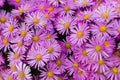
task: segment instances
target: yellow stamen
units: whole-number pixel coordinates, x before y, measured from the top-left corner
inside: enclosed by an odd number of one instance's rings
[[[17,10],[21,13],[24,13],[24,9],[23,8],[19,8],[19,10]]]
[[[51,35],[49,34],[47,34],[46,37],[46,39],[51,39]]]
[[[99,52],[102,50],[100,45],[96,45],[95,48],[96,51]]]
[[[32,21],[34,22],[32,23],[38,24],[39,23],[39,19],[36,17],[35,18],[34,17]]]
[[[48,9],[49,13],[50,12],[54,11],[54,9],[51,5]]]
[[[21,0],[15,0],[16,3],[20,3]]]
[[[120,34],[120,27],[117,29]]]
[[[8,76],[7,80],[13,80],[12,77],[13,76],[8,75]]]
[[[69,28],[70,24],[71,23],[67,22],[63,24],[65,28]]]
[[[78,31],[77,33],[77,37],[80,38],[83,36],[83,32],[82,31]]]
[[[18,44],[17,45],[20,47],[24,44],[22,43],[24,42],[20,41],[16,43]]]
[[[6,22],[6,18],[4,17],[0,17],[0,22],[5,23]]]
[[[109,16],[110,15],[106,12],[103,12],[102,14],[102,18],[108,18]]]
[[[70,7],[66,5],[64,8],[65,12],[66,11],[70,10]]]
[[[81,3],[84,5],[87,5],[89,3],[85,0]]]
[[[20,33],[21,36],[26,36],[26,32],[27,34],[26,30],[21,30]]]
[[[47,49],[47,50],[49,53],[53,52],[53,49],[50,45]]]
[[[107,42],[106,40],[103,44],[104,46],[108,46],[109,44],[108,40]]]
[[[101,25],[99,28],[100,31],[102,32],[106,32],[107,28],[106,25]]]
[[[119,51],[116,51],[115,50],[114,55],[119,56],[120,54],[120,52]]]
[[[89,14],[86,14],[82,17],[86,20],[90,18]]]
[[[53,72],[52,71],[48,71],[47,74],[48,77],[53,77]]]
[[[103,59],[102,60],[98,60],[98,64],[103,65],[105,62]]]
[[[74,62],[73,65],[73,67],[78,67],[80,65],[76,62]]]
[[[32,38],[34,42],[40,41],[39,40],[39,36],[35,35],[32,37]]]
[[[10,67],[12,70],[16,70],[16,66],[15,65],[11,65]]]
[[[19,53],[16,53],[13,55],[15,59],[18,59],[20,57]]]
[[[118,68],[117,67],[113,67],[112,70],[113,73],[116,74],[118,73]]]
[[[44,5],[41,5],[40,8],[40,10],[44,10]]]
[[[41,54],[36,54],[35,56],[35,60],[39,61],[39,59],[40,61],[42,57]]]
[[[60,66],[62,62],[60,60],[56,60],[56,64],[59,66]]]
[[[58,77],[57,80],[62,80],[62,78],[60,77]]]
[[[116,12],[120,13],[120,7],[119,7],[115,9],[116,11]]]
[[[65,46],[68,50],[71,46],[69,42],[66,42],[65,45]]]
[[[3,42],[5,45],[9,43],[8,39],[6,37],[5,39],[4,37]]]
[[[47,12],[46,14],[44,14],[45,19],[46,18],[50,18],[50,16]]]
[[[80,75],[84,72],[83,71],[79,69],[78,72],[79,76]]]
[[[82,53],[85,57],[87,55],[87,51],[86,50],[82,50]]]
[[[19,78],[24,79],[25,77],[25,75],[23,71],[22,71],[18,72],[18,74]]]

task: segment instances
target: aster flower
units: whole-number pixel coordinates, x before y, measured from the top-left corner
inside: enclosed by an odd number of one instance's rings
[[[32,25],[36,27],[40,27],[39,28],[43,26],[44,23],[46,23],[46,19],[44,18],[42,13],[38,12],[32,12],[32,13],[27,15],[26,20],[26,21],[29,26],[30,24],[32,28]]]
[[[16,72],[17,76],[17,80],[32,80],[32,77],[30,73],[31,69],[30,71],[30,67],[25,64],[21,63],[20,63],[15,67],[17,67],[17,71]]]
[[[104,40],[103,37],[92,37],[92,39],[88,41],[90,42],[86,44],[86,50],[88,54],[88,56],[92,58],[94,60],[99,60],[100,58],[100,60],[104,58],[106,58],[110,56],[111,52],[110,53],[107,49],[107,52],[104,48],[103,44]]]
[[[60,34],[61,32],[62,36],[64,34],[69,34],[70,29],[72,29],[75,25],[75,23],[74,18],[73,20],[71,16],[64,16],[66,17],[58,18],[57,22],[58,21],[57,25],[56,26],[56,27]]]
[[[41,80],[58,80],[58,76],[56,76],[60,74],[60,73],[55,67],[53,64],[49,63],[47,66],[47,69],[42,70],[41,73]]]
[[[93,17],[94,18],[96,19],[94,20],[105,22],[103,21],[107,21],[107,22],[116,17],[116,15],[115,8],[110,5],[106,4],[102,4],[98,7],[99,8],[95,10],[93,14],[94,14]]]
[[[48,0],[51,5],[52,3],[52,5],[57,7],[61,4],[64,4],[66,2],[63,0]]]
[[[87,23],[79,23],[78,26],[74,27],[76,28],[71,29],[70,40],[72,43],[73,44],[79,45],[79,46],[85,42],[86,42],[86,41],[89,37],[89,26],[87,26]]]
[[[50,56],[50,60],[54,60],[60,56],[61,51],[61,47],[56,40],[48,40],[50,41],[45,41],[43,45],[44,45],[44,46],[47,50],[47,52],[49,55]]]
[[[18,31],[17,26],[18,28],[18,21],[15,19],[12,18],[8,19],[8,20],[5,24],[5,28],[3,28],[2,32],[4,36],[8,38],[12,38],[16,36]]]
[[[39,49],[31,49],[28,54],[27,56],[28,64],[32,65],[30,66],[34,66],[34,67],[39,69],[40,67],[44,67],[45,66],[45,62],[46,64],[49,60],[49,54],[47,54],[47,50],[45,48],[41,47],[37,48]]]

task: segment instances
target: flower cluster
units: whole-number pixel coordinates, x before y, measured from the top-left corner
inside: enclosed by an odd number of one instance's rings
[[[0,80],[120,80],[120,0],[0,0]]]

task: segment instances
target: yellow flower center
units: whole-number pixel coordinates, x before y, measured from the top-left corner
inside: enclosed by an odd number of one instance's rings
[[[16,53],[13,55],[15,59],[18,59],[20,57],[19,53]]]
[[[17,10],[21,13],[24,13],[24,9],[23,8],[19,8],[19,10]]]
[[[115,9],[116,11],[116,12],[120,13],[120,7],[119,7]]]
[[[39,19],[36,17],[35,18],[34,17],[32,21],[34,22],[32,23],[38,24],[39,23]]]
[[[42,27],[45,28],[46,28],[46,23],[42,23]]]
[[[58,77],[57,80],[62,80],[62,78],[60,77]]]
[[[105,25],[101,25],[99,28],[100,31],[102,32],[106,32],[107,28]]]
[[[103,59],[102,60],[98,60],[98,64],[103,65],[105,62]]]
[[[37,60],[37,61],[41,60],[42,56],[40,54],[36,54],[35,56],[35,60]]]
[[[14,29],[14,28],[11,24],[9,27],[8,25],[8,29],[11,33]]]
[[[84,5],[87,5],[89,3],[85,0],[81,3]]]
[[[47,74],[48,77],[53,77],[53,72],[52,71],[48,71]]]
[[[46,18],[50,18],[50,16],[47,12],[46,14],[44,14],[45,19]]]
[[[115,53],[114,51],[114,55],[119,56],[120,54],[119,50],[118,52],[117,50]]]
[[[120,34],[120,27],[117,29]]]
[[[1,17],[0,20],[0,22],[5,23],[6,22],[6,18],[5,17]]]
[[[62,62],[60,61],[62,60],[56,60],[56,64],[59,66],[60,66]]]
[[[109,16],[110,15],[106,12],[103,12],[102,14],[102,18],[108,18]]]
[[[47,50],[49,53],[53,52],[53,49],[50,45],[47,49]]]
[[[47,34],[46,37],[46,39],[51,39],[51,35],[49,34]]]
[[[21,36],[25,36],[27,32],[25,31],[27,30],[21,30],[20,33]]]
[[[20,47],[24,44],[22,43],[24,42],[20,41],[16,43],[18,44],[17,45]]]
[[[106,40],[103,44],[105,45],[103,46],[108,46],[109,44],[108,40],[107,42]]]
[[[97,3],[99,6],[101,4],[101,0],[97,0],[96,4]]]
[[[78,31],[77,33],[77,37],[80,38],[83,36],[83,32],[82,31]]]
[[[86,20],[90,18],[89,14],[86,14],[82,17]]]
[[[20,3],[21,0],[15,0],[15,2]]]
[[[97,70],[97,73],[99,74],[103,73],[99,70]]]
[[[19,71],[18,74],[19,78],[24,79],[25,77],[25,75],[23,71]]]
[[[79,69],[78,72],[79,76],[80,75],[84,72],[83,71]]]
[[[87,55],[87,51],[86,50],[82,50],[82,53],[85,57]]]
[[[32,38],[34,42],[40,41],[39,40],[39,36],[35,35],[32,37]]]
[[[11,65],[10,67],[12,70],[16,70],[16,66],[15,65]]]
[[[117,67],[113,67],[112,70],[113,73],[116,74],[118,73],[118,68]]]
[[[96,51],[99,52],[102,50],[100,45],[96,45],[95,48]]]
[[[8,76],[7,80],[13,80],[12,77],[13,76],[8,75]]]
[[[64,5],[64,10],[66,11],[70,10],[70,7],[66,5],[65,7]]]
[[[41,5],[40,8],[40,10],[44,10],[44,5]]]
[[[80,65],[76,62],[74,62],[73,65],[73,67],[78,67]]]
[[[51,5],[48,9],[49,13],[50,12],[54,11],[54,9]]]
[[[69,42],[66,42],[65,45],[65,46],[68,50],[71,46]]]
[[[3,41],[3,42],[5,45],[9,43],[8,39],[4,38]]]
[[[70,24],[71,23],[67,22],[63,24],[65,28],[69,28]]]

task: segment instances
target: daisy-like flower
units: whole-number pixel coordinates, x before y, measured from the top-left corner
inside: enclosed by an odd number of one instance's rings
[[[10,52],[8,56],[8,60],[13,63],[16,64],[20,62],[22,62],[20,61],[24,59],[24,57],[23,59],[24,55],[17,52]]]
[[[17,71],[16,72],[17,76],[17,80],[32,80],[32,77],[30,73],[31,72],[30,67],[25,64],[21,63],[18,63],[18,65],[16,65]]]
[[[93,5],[93,0],[74,0],[74,1],[78,7],[84,7],[88,6]]]
[[[16,22],[19,22],[15,19],[11,18],[5,23],[5,28],[3,28],[2,32],[4,36],[8,38],[12,38],[16,36],[18,31],[17,26],[18,28],[18,23]]]
[[[40,78],[41,76],[41,80],[58,80],[58,76],[56,76],[60,74],[60,73],[52,63],[50,63],[47,65],[47,69],[42,70],[41,73]]]
[[[92,26],[90,30],[91,30],[94,36],[101,37],[105,37],[103,38],[109,37],[109,34],[113,35],[114,34],[110,33],[114,28],[111,29],[111,24],[109,24],[102,22],[97,22],[97,25],[90,25]]]
[[[56,40],[48,40],[50,41],[45,41],[43,45],[44,45],[44,46],[47,50],[47,52],[49,55],[50,56],[50,60],[54,60],[60,56],[61,51],[61,47]]]
[[[60,33],[63,35],[64,34],[69,34],[71,28],[72,29],[75,25],[75,23],[74,18],[73,20],[71,16],[64,16],[66,17],[58,18],[57,22],[58,21],[56,28],[59,32]]]
[[[4,51],[8,51],[6,50],[9,49],[10,45],[9,41],[10,43],[10,39],[2,36],[0,36],[0,49],[4,48]]]
[[[109,50],[105,50],[104,47],[103,42],[104,44],[104,40],[103,37],[92,37],[92,39],[88,41],[90,42],[86,44],[86,49],[89,57],[91,57],[91,59],[96,61],[97,60],[98,62],[99,58],[101,61],[101,59],[109,57],[111,53],[111,50],[109,53]]]
[[[81,47],[77,46],[75,46],[75,48],[73,52],[74,52],[73,56],[74,55],[76,60],[81,63],[84,64],[88,64],[89,63],[89,59],[88,54],[86,50],[86,48],[83,44]]]
[[[39,28],[43,26],[44,22],[45,24],[47,20],[45,19],[43,14],[39,12],[32,12],[32,13],[27,15],[26,20],[27,24],[32,26],[39,27]]]
[[[71,16],[75,13],[74,8],[75,10],[75,6],[73,0],[66,0],[66,2],[64,3],[60,9],[60,16],[71,15]]]
[[[107,21],[107,22],[116,17],[116,15],[115,8],[113,6],[106,4],[102,4],[97,8],[99,9],[97,9],[92,13],[94,14],[93,17],[95,20],[105,22],[103,21]]]
[[[28,54],[27,56],[28,64],[32,65],[30,66],[34,66],[34,67],[39,69],[40,67],[44,67],[45,66],[45,62],[46,64],[49,60],[49,54],[47,54],[47,50],[45,48],[41,47],[37,48],[39,49],[31,49]]]
[[[63,0],[48,0],[51,5],[52,3],[52,5],[57,7],[61,4],[64,4],[66,2]]]
[[[10,47],[14,50],[12,51],[17,51],[18,53],[23,54],[26,52],[27,48],[27,46],[29,46],[31,44],[26,41],[24,41],[22,37],[18,37],[16,38],[10,42],[15,43]]]
[[[85,69],[79,68],[78,69],[74,71],[73,76],[74,79],[77,80],[83,80],[87,79],[88,75],[87,71],[83,70]]]
[[[107,78],[107,79],[112,80],[119,80],[120,78],[120,66],[112,66],[110,69],[105,72],[105,74]]]
[[[74,27],[76,28],[71,29],[70,40],[72,43],[73,44],[79,45],[79,46],[85,42],[86,42],[86,41],[89,37],[89,26],[87,26],[87,23],[79,23],[78,26]]]
[[[57,71],[58,69],[61,74],[65,72],[65,67],[66,69],[65,63],[66,55],[62,54],[59,56],[60,57],[56,59],[53,63],[56,67]]]
[[[72,75],[76,69],[78,69],[80,65],[78,64],[80,63],[75,60],[73,59],[75,58],[70,57],[70,61],[69,59],[65,59],[65,62],[66,68],[68,71],[69,75]]]
[[[5,1],[6,0],[0,0],[0,6],[3,6]]]

